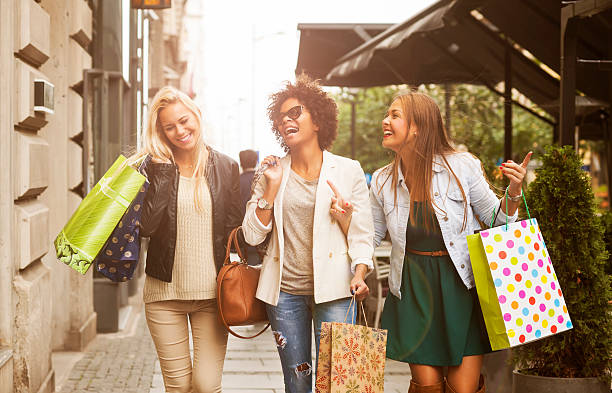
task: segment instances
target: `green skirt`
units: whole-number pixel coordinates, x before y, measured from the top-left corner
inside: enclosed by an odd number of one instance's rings
[[[434,257],[406,253],[402,273],[401,300],[389,292],[386,300],[382,318],[382,327],[388,330],[387,357],[398,361],[435,366],[460,366],[463,356],[478,355],[491,352],[478,299],[475,289],[468,290],[459,276],[449,256]],[[406,248],[422,251],[430,251],[445,250],[439,227],[432,233],[424,232],[421,226],[413,226],[408,223]]]

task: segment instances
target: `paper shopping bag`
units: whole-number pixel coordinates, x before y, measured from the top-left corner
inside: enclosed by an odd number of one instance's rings
[[[140,238],[139,234],[140,226],[140,219],[142,211],[142,207],[149,182],[145,182],[134,200],[111,234],[106,243],[94,261],[96,270],[114,282],[119,282],[126,281],[131,279],[139,261],[140,253]]]
[[[57,237],[54,243],[58,259],[84,275],[130,205],[145,182],[145,177],[130,166],[125,164],[126,158],[120,155],[110,168],[84,199]]]
[[[331,322],[322,322],[320,337],[318,357],[315,386],[315,393],[331,393],[331,354],[332,350],[331,343]]]
[[[321,332],[315,389],[316,393],[348,393],[352,392],[379,393],[384,392],[384,372],[386,352],[387,330],[371,328],[366,326],[333,322],[323,322]]]
[[[481,234],[467,235],[468,249],[477,290],[477,293],[482,311],[490,344],[493,350],[507,348],[510,346],[505,326],[502,315],[497,293],[495,288],[480,235]]]
[[[572,323],[550,258],[536,218],[525,220],[481,231],[478,235],[468,235],[468,246],[476,283],[477,291],[492,349],[497,350],[520,345],[571,329]]]

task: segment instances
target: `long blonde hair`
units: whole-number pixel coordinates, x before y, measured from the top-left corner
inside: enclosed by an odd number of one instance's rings
[[[433,99],[423,93],[413,92],[398,94],[393,101],[399,100],[406,118],[407,130],[414,124],[418,131],[417,135],[414,141],[413,154],[406,157],[404,154],[408,146],[405,143],[395,155],[393,161],[384,169],[387,175],[379,189],[390,179],[394,195],[394,203],[397,207],[397,187],[399,180],[398,173],[402,166],[408,168],[419,176],[412,176],[410,186],[411,199],[419,201],[425,201],[431,210],[436,209],[444,211],[433,202],[432,191],[433,165],[435,156],[440,157],[460,188],[463,197],[464,207],[464,219],[462,231],[467,223],[467,204],[465,192],[458,178],[447,161],[446,156],[457,152],[450,142],[442,120],[439,108]],[[410,221],[415,224],[415,209],[410,209]],[[425,219],[425,228],[431,231],[433,223]]]
[[[159,121],[159,112],[169,106],[179,102],[183,104],[195,117],[200,131],[196,142],[197,158],[192,177],[196,179],[196,184],[194,198],[196,209],[201,212],[203,209],[202,193],[206,192],[203,188],[203,179],[206,175],[208,168],[207,164],[209,152],[203,137],[202,126],[202,117],[200,109],[194,101],[184,93],[171,86],[165,86],[158,91],[151,102],[148,117],[144,138],[144,145],[142,149],[128,159],[130,163],[136,162],[145,156],[150,155],[153,160],[168,163],[172,163],[176,165],[171,143],[168,140]]]

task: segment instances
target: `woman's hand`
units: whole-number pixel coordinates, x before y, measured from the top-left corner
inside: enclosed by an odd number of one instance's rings
[[[327,180],[328,185],[330,186],[334,194],[331,198],[331,202],[330,215],[337,221],[345,235],[348,235],[348,231],[351,222],[353,210],[353,205],[349,202],[344,199],[333,183],[329,180]]]
[[[264,158],[262,161],[260,169],[256,173],[252,183],[256,184],[258,182],[261,175],[261,170],[263,170],[263,175],[266,180],[265,188],[261,197],[270,207],[273,205],[278,191],[280,187],[283,175],[283,169],[280,163],[280,159],[275,156],[271,155]],[[255,210],[255,213],[262,224],[266,226],[271,222],[273,214],[272,208],[261,209],[258,205]]]
[[[268,186],[280,186],[283,174],[283,169],[280,163],[280,159],[273,155],[271,155],[264,158],[260,166],[264,166],[268,167],[264,170],[263,174],[267,181]]]
[[[501,170],[504,176],[506,176],[510,181],[508,188],[508,192],[509,196],[521,196],[522,184],[526,173],[526,169],[532,155],[532,152],[529,152],[525,157],[523,161],[520,165],[510,160],[506,162],[501,164]]]
[[[369,289],[364,280],[367,272],[367,266],[363,264],[358,264],[356,268],[355,274],[352,279],[350,285],[351,294],[355,295],[357,301],[362,301],[367,297],[369,293]]]

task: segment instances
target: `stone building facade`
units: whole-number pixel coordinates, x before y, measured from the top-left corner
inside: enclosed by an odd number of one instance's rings
[[[141,296],[136,290],[143,271],[141,266],[135,280],[112,287],[114,283],[94,275],[92,269],[84,276],[56,260],[53,240],[82,200],[82,195],[96,180],[109,158],[136,146],[137,133],[142,131],[150,98],[162,85],[169,84],[187,90],[183,84],[186,67],[182,45],[185,0],[173,1],[172,8],[163,10],[135,10],[130,8],[130,0],[2,0],[0,11],[0,200],[0,393],[43,393],[55,391],[55,372],[52,361],[52,352],[81,351],[108,323],[108,293],[118,298],[117,308],[124,304],[126,296]],[[115,85],[96,85],[96,75],[118,79]],[[116,103],[116,96],[123,103],[114,110],[106,110]],[[113,87],[122,85],[119,95],[113,95]],[[100,124],[111,130],[111,134],[100,131]]]
[[[54,372],[50,356],[53,350],[81,350],[96,336],[96,315],[94,311],[91,272],[84,277],[56,261],[52,242],[81,200],[79,192],[82,181],[82,100],[81,93],[83,70],[91,67],[92,59],[87,49],[92,39],[92,12],[86,0],[3,0],[0,12],[0,130],[0,279],[0,392],[54,392]],[[47,107],[39,104],[40,94],[35,93],[35,84],[47,87]]]
[[[188,94],[192,95],[189,76],[187,75],[187,60],[185,46],[185,36],[186,0],[174,0],[171,8],[155,11],[157,18],[150,20],[150,58],[156,60],[149,63],[150,70],[149,93],[150,99],[162,87],[168,85],[178,88]]]

